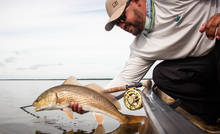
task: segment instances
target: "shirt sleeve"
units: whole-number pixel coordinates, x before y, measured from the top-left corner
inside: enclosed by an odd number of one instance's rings
[[[155,61],[156,60],[146,60],[140,57],[139,57],[132,55],[131,55],[125,65],[123,69],[117,76],[113,78],[113,80],[109,82],[105,88],[106,89],[110,88],[124,85],[128,84],[128,85],[136,83],[140,81],[145,75],[149,69]],[[123,95],[124,92],[117,92],[115,93],[111,93],[118,99],[120,99]]]

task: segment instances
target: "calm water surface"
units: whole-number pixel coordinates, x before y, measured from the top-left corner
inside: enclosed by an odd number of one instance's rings
[[[74,120],[70,120],[63,112],[59,110],[38,112],[36,113],[32,107],[25,109],[41,117],[37,118],[23,111],[20,107],[27,105],[31,105],[36,98],[44,91],[49,88],[60,84],[64,81],[58,80],[22,80],[17,81],[13,80],[0,80],[0,104],[1,108],[0,113],[0,134],[74,134],[84,134],[93,133],[100,134],[104,133],[123,134],[127,134],[150,133],[150,128],[149,130],[148,120],[139,124],[129,125],[120,125],[115,119],[105,116],[105,120],[103,126],[98,126],[91,112],[81,115],[74,112]],[[88,80],[78,81],[83,84],[95,83],[103,87],[109,82],[106,80],[102,81],[100,80],[92,81]],[[143,109],[133,112],[129,111],[122,105],[122,110],[121,112],[129,114],[146,115]],[[121,105],[123,100],[120,100]]]

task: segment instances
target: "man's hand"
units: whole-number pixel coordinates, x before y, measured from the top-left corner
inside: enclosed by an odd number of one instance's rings
[[[75,112],[80,113],[78,114],[82,114],[88,112],[88,111],[83,110],[81,105],[80,105],[76,102],[71,102],[69,107]]]
[[[216,39],[220,39],[220,13],[218,13],[216,14],[210,18],[207,22],[203,24],[199,31],[202,33],[205,32],[207,37],[211,40],[213,40],[216,36]]]

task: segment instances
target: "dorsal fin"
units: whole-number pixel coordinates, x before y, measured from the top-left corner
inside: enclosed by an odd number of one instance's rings
[[[115,100],[115,97],[110,94],[102,92],[106,89],[104,89],[98,85],[93,83],[91,84],[89,84],[84,87],[87,87],[99,93],[105,97],[116,106],[116,107],[119,111],[121,108],[119,102],[118,102],[116,98]]]
[[[102,90],[105,90],[103,88],[96,84],[92,83],[84,86],[87,87],[96,91],[97,92],[102,93]]]
[[[63,82],[62,85],[77,85],[81,86],[81,85],[77,80],[75,77],[71,76]]]

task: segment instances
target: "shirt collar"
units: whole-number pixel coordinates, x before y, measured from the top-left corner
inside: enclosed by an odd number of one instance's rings
[[[155,17],[155,13],[154,4],[154,0],[146,0],[146,16],[145,27],[143,31],[143,33],[146,37],[147,35],[148,34],[154,30],[152,30],[153,28]]]

